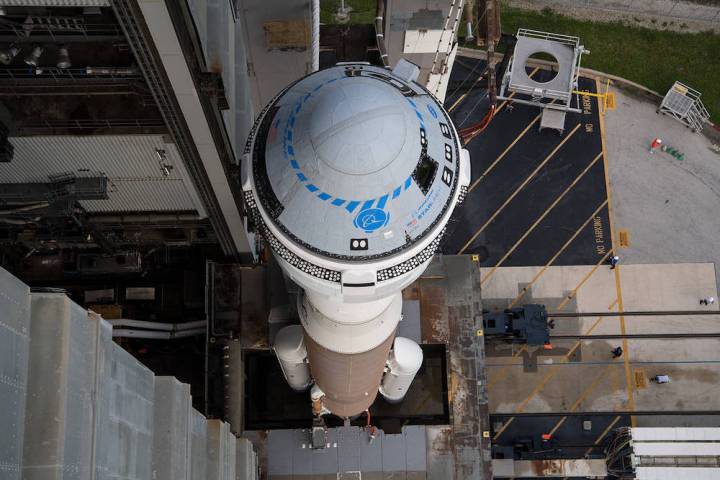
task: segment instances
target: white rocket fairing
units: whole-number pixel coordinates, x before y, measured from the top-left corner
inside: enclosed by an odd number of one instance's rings
[[[344,418],[360,414],[372,404],[379,390],[389,401],[401,401],[422,361],[422,351],[411,340],[394,337],[401,317],[402,290],[421,275],[437,249],[453,209],[462,199],[470,180],[470,162],[447,113],[432,95],[414,81],[418,71],[413,65],[403,61],[393,72],[365,64],[344,64],[308,75],[283,91],[260,113],[246,146],[243,169],[243,188],[247,207],[256,229],[264,238],[287,275],[303,289],[297,299],[303,337],[296,326],[280,332],[275,349],[290,386],[301,390],[314,381],[313,396],[316,413],[330,412]]]

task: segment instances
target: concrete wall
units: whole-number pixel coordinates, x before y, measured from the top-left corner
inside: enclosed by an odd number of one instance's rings
[[[713,30],[720,33],[720,4],[715,1],[715,5],[704,5],[693,2],[680,0],[504,0],[508,6],[538,10],[548,7],[563,14],[578,18],[605,21],[623,21],[649,28],[691,32]]]
[[[219,420],[209,420],[191,407],[190,387],[171,377],[158,377],[112,340],[112,326],[98,315],[82,308],[62,293],[30,292],[27,286],[0,267],[0,426],[0,480],[82,480],[86,479],[163,480],[258,480],[257,455],[248,439],[239,440],[231,431],[229,424]]]

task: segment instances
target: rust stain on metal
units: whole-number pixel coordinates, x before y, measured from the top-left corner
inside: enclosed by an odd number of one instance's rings
[[[272,50],[276,49],[285,50],[305,51],[310,41],[310,27],[309,22],[302,20],[277,20],[275,21],[268,21],[263,23],[263,28],[265,32],[265,40],[267,49]]]
[[[418,300],[420,296],[420,288],[418,282],[414,282],[409,286],[402,291],[403,301]]]
[[[447,427],[442,429],[438,435],[434,438],[431,444],[431,450],[435,452],[444,453],[450,453],[453,451],[452,436],[452,427]]]
[[[562,461],[558,460],[537,460],[531,462],[531,467],[534,474],[538,476],[547,476],[562,475],[563,469],[562,465]]]
[[[449,330],[446,313],[447,309],[446,302],[445,289],[441,287],[430,285],[428,281],[420,285],[419,294],[421,317],[421,333],[422,341],[428,343],[448,343],[449,339]]]
[[[220,74],[223,70],[223,68],[221,60],[217,59],[213,59],[209,67],[209,70],[214,73]]]

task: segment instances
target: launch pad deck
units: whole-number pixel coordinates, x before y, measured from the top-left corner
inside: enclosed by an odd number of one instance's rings
[[[468,142],[472,165],[472,181],[465,202],[455,213],[442,249],[447,254],[477,254],[482,266],[525,266],[597,264],[610,250],[610,238],[605,160],[598,97],[580,96],[581,113],[567,112],[564,134],[552,130],[539,131],[542,109],[517,103],[499,102],[496,114],[486,130]],[[485,68],[485,61],[460,57],[452,73],[445,104],[458,129],[479,123],[488,109],[487,91],[477,86],[463,97]],[[580,77],[579,90],[593,93],[597,91],[596,80]],[[550,78],[554,74],[548,70],[534,69],[532,77],[540,80]]]
[[[488,401],[485,390],[484,348],[483,337],[478,335],[482,327],[480,286],[480,270],[470,256],[447,255],[435,258],[423,276],[403,292],[404,300],[409,305],[420,302],[419,334],[427,352],[434,351],[426,360],[439,363],[446,373],[442,386],[443,402],[434,397],[426,401],[427,393],[409,394],[400,406],[371,407],[371,413],[381,416],[382,423],[392,427],[392,433],[384,432],[384,439],[400,442],[408,427],[423,429],[425,440],[425,471],[396,470],[384,470],[383,457],[368,455],[368,461],[377,461],[375,467],[363,463],[363,472],[376,472],[379,478],[469,478],[490,479],[490,421],[488,415]],[[245,353],[240,341],[231,343],[228,360],[229,376],[227,393],[230,397],[229,404],[234,406],[229,415],[233,424],[244,430],[243,435],[253,439],[263,470],[270,472],[269,478],[324,478],[325,472],[308,470],[307,455],[297,455],[297,464],[287,461],[288,451],[281,445],[291,430],[255,430],[255,428],[273,428],[271,418],[263,418],[264,425],[254,424],[243,411],[245,407],[258,407],[250,390],[258,387],[258,376],[268,376],[267,383],[273,383],[272,373],[258,365],[251,367],[254,345],[245,343]],[[285,413],[275,409],[274,413],[278,418],[274,428],[294,426],[307,433],[307,417],[287,419]],[[407,413],[436,409],[440,406],[446,410],[429,421],[416,421],[406,425]],[[340,462],[343,448],[340,444],[345,436],[341,427],[332,431],[336,453],[330,457],[333,462]],[[293,398],[269,399],[276,407],[293,403]],[[256,336],[255,346],[267,345],[268,329],[263,335]],[[272,277],[271,268],[261,268],[265,280]],[[361,427],[366,420],[363,415],[352,424]],[[399,423],[393,425],[393,408]],[[420,375],[415,387],[422,387]],[[246,331],[259,332],[248,325]],[[256,276],[259,285],[267,283]],[[437,354],[445,356],[440,363]],[[259,325],[262,317],[254,317]],[[427,370],[437,370],[438,366],[432,366]],[[265,292],[255,292],[261,298]],[[268,349],[263,354],[272,355]],[[430,378],[432,384],[438,379]]]

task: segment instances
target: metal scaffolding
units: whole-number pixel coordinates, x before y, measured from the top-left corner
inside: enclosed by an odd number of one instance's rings
[[[685,85],[678,81],[676,81],[664,97],[660,107],[657,112],[670,115],[688,127],[694,132],[700,132],[703,128],[705,121],[709,118],[709,114],[701,100],[701,93]]]

